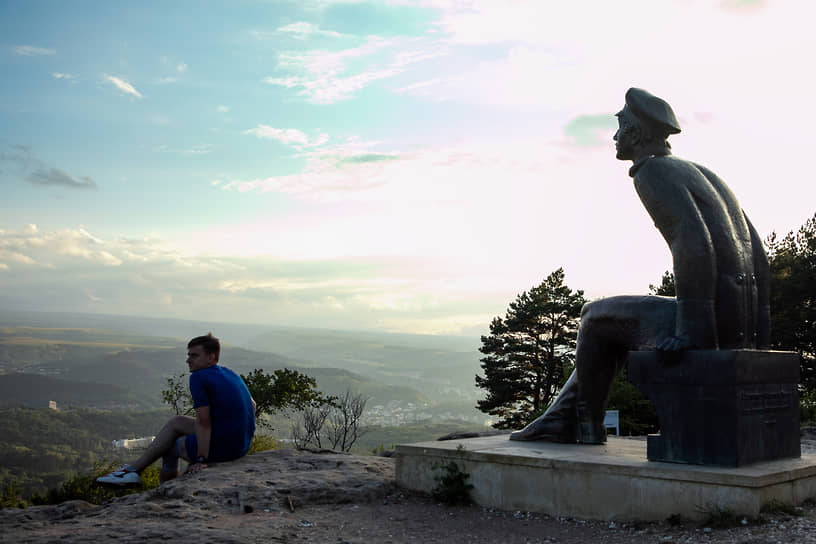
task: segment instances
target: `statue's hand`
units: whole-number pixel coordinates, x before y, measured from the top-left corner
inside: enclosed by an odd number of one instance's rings
[[[685,336],[672,336],[665,339],[657,346],[657,350],[660,351],[676,352],[692,348],[693,346],[689,338]]]

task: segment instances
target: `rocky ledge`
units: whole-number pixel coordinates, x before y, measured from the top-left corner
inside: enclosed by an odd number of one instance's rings
[[[785,542],[816,543],[816,503],[810,502],[802,508],[777,510],[752,521],[715,511],[709,525],[675,520],[658,523],[618,523],[559,518],[527,512],[506,512],[474,506],[444,507],[426,496],[407,493],[394,486],[394,459],[311,451],[281,450],[252,454],[236,462],[210,466],[199,474],[181,477],[151,491],[115,499],[97,507],[82,501],[69,501],[59,505],[0,510],[0,543],[47,543],[150,542],[161,541],[215,543],[287,542],[344,544],[385,542],[414,543],[444,542],[491,543],[559,543],[652,544],[656,542],[739,544],[767,544]],[[803,432],[803,453],[816,453],[813,428]]]
[[[253,454],[231,463],[213,465],[196,475],[182,476],[151,491],[118,498],[97,506],[81,501],[69,501],[59,505],[0,510],[1,542],[101,542],[115,540],[119,542],[144,542],[169,539],[179,542],[245,542],[255,540],[239,528],[261,518],[297,525],[299,511],[307,505],[365,503],[383,499],[394,492],[394,461],[388,458],[355,456],[335,453],[288,450],[279,450]],[[275,534],[267,534],[268,539],[275,540]]]

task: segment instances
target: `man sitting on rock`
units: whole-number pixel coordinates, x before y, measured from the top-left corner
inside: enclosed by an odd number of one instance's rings
[[[123,465],[120,469],[96,479],[99,484],[118,486],[141,485],[140,473],[158,459],[162,458],[160,481],[165,482],[178,476],[178,459],[182,458],[190,463],[185,473],[194,473],[206,468],[208,462],[224,462],[239,458],[247,454],[255,429],[255,403],[241,377],[231,370],[218,364],[220,353],[220,341],[211,334],[191,339],[188,345],[187,363],[191,373],[189,381],[196,417],[176,415],[168,421],[142,455],[135,462]]]

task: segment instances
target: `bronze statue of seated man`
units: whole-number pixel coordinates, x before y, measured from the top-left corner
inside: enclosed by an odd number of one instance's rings
[[[672,156],[667,138],[681,129],[669,104],[641,89],[631,88],[626,92],[624,108],[617,114],[619,128],[614,137],[618,159],[634,161],[629,171],[641,201],[669,246],[672,257],[677,298],[654,296],[616,296],[589,302],[582,310],[576,353],[576,368],[549,409],[539,418],[509,437],[513,440],[545,440],[594,444],[605,442],[604,413],[612,381],[624,364],[629,350],[648,349],[663,350],[765,348],[769,342],[769,265],[761,240],[729,188],[719,177],[706,167]]]

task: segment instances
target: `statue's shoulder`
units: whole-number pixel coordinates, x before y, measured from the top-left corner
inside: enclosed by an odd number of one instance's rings
[[[684,172],[690,170],[698,170],[695,164],[684,159],[671,155],[666,155],[662,156],[654,156],[650,157],[646,160],[638,171],[638,175],[651,176],[664,176]]]
[[[687,160],[670,155],[664,156],[652,156],[645,160],[636,171],[634,178],[636,185],[645,185],[658,184],[663,185],[676,183],[683,185],[690,183],[694,184],[696,180],[703,181],[706,177],[697,165]]]

